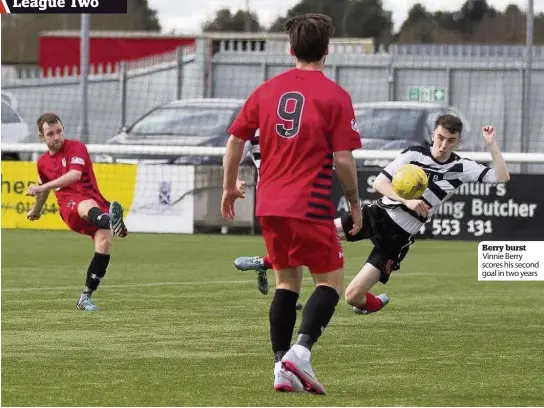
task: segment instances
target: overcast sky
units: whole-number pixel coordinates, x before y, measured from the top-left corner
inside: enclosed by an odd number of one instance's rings
[[[245,7],[246,0],[148,0],[151,7],[157,10],[162,25],[165,31],[174,30],[181,33],[199,33],[202,22],[214,15],[216,10],[227,7],[234,11]],[[447,11],[458,10],[465,0],[383,0],[385,7],[393,12],[393,19],[397,30],[406,17],[409,9],[417,2],[424,4],[428,10],[434,11],[439,9]],[[261,23],[267,26],[279,15],[284,15],[287,10],[296,4],[299,0],[248,0],[252,11],[258,12]],[[500,10],[504,9],[508,4],[515,3],[522,9],[526,9],[527,0],[488,0],[489,4]],[[535,9],[536,13],[544,11],[544,0],[534,0]]]

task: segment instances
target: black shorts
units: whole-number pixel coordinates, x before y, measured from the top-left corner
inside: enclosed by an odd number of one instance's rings
[[[383,284],[387,283],[392,272],[400,269],[400,263],[405,257],[409,249],[410,244],[414,242],[413,237],[392,220],[384,209],[375,202],[362,206],[363,220],[363,225],[360,231],[354,236],[350,235],[349,232],[353,226],[351,215],[347,214],[342,215],[341,220],[345,236],[347,241],[352,242],[369,239],[373,242],[374,246],[366,261],[375,267],[380,271],[380,280]]]

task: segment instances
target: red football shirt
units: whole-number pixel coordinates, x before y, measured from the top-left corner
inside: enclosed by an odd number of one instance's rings
[[[351,99],[348,93],[321,72],[292,69],[263,83],[249,96],[240,113],[229,129],[229,133],[245,140],[250,140],[258,128],[260,133],[261,166],[259,170],[260,178],[257,190],[256,216],[278,216],[328,222],[334,218],[336,212],[331,199],[333,166],[333,151],[354,150],[362,147]]]
[[[83,143],[77,140],[65,140],[62,148],[57,152],[51,155],[48,151],[39,157],[37,164],[40,183],[41,184],[57,179],[72,169],[81,171],[82,175],[79,181],[77,181],[69,186],[56,190],[55,193],[59,207],[63,207],[71,200],[75,198],[87,197],[95,200],[99,203],[103,203],[108,202],[100,193],[95,176],[91,159],[86,147]]]

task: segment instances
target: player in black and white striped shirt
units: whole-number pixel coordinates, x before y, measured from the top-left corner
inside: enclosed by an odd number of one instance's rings
[[[424,207],[418,202],[419,207],[412,203],[407,205],[406,200],[400,202],[386,195],[378,200],[378,205],[386,210],[390,218],[411,235],[417,233],[423,224],[427,222],[440,207],[442,203],[449,199],[462,184],[474,181],[492,183],[496,183],[496,172],[488,167],[477,163],[472,160],[462,158],[453,152],[444,163],[434,157],[431,148],[420,146],[413,146],[402,152],[396,159],[383,169],[378,177],[378,182],[391,182],[396,171],[406,164],[414,164],[424,169],[429,179],[428,188],[420,199],[429,210],[423,214],[417,210]],[[408,205],[415,207],[412,210]]]
[[[460,143],[463,125],[459,118],[449,115],[443,115],[436,119],[432,146],[428,147],[415,146],[405,150],[392,162],[384,168],[374,182],[374,189],[383,196],[375,202],[363,207],[363,228],[355,237],[345,232],[350,230],[350,216],[346,215],[335,221],[339,237],[348,241],[371,239],[374,246],[364,266],[346,288],[345,297],[355,312],[366,314],[378,311],[389,302],[386,294],[375,296],[368,291],[379,281],[385,284],[389,279],[391,272],[400,269],[400,264],[406,255],[415,235],[424,223],[429,222],[433,214],[437,212],[442,203],[449,199],[461,185],[468,182],[501,183],[509,181],[510,177],[507,167],[496,142],[496,132],[492,126],[486,126],[481,130],[492,157],[493,169],[457,155],[453,151]],[[404,200],[394,192],[391,183],[392,177],[399,168],[406,164],[414,164],[424,169],[429,178],[428,187],[420,199],[412,200]]]
[[[381,172],[374,182],[374,189],[383,195],[379,200],[363,207],[363,227],[355,237],[345,233],[349,228],[351,220],[349,214],[335,220],[338,236],[341,240],[354,241],[369,239],[374,243],[374,247],[363,267],[346,288],[345,297],[355,312],[365,314],[376,312],[385,306],[389,300],[386,294],[376,296],[368,291],[378,282],[386,283],[392,271],[399,270],[401,262],[407,254],[409,246],[414,242],[413,237],[425,222],[430,221],[432,215],[437,212],[441,204],[450,198],[456,189],[466,182],[501,183],[509,181],[510,176],[506,165],[496,142],[496,133],[493,127],[487,126],[482,129],[482,133],[492,157],[493,169],[470,160],[462,158],[453,152],[461,141],[462,123],[459,118],[449,115],[444,115],[437,118],[432,138],[434,143],[429,147],[414,146],[405,150]],[[410,162],[423,168],[429,176],[429,185],[422,198],[417,200],[405,200],[397,196],[391,187],[391,180],[397,169]],[[248,262],[248,267],[265,269],[263,258],[253,257],[242,257],[237,259],[238,263]]]

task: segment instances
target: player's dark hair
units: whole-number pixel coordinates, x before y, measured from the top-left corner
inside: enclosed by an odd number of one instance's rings
[[[438,117],[435,122],[435,130],[440,126],[446,129],[453,134],[457,133],[461,134],[463,129],[463,124],[460,118],[449,114],[445,114]]]
[[[39,134],[43,136],[43,125],[46,123],[50,125],[53,125],[58,123],[62,124],[61,120],[57,114],[50,112],[48,112],[41,115],[40,116],[37,120],[37,126]]]
[[[301,61],[308,63],[320,61],[327,52],[330,38],[334,33],[334,28],[331,17],[321,14],[308,13],[293,17],[286,21],[284,28],[289,37],[290,45],[296,58]]]

